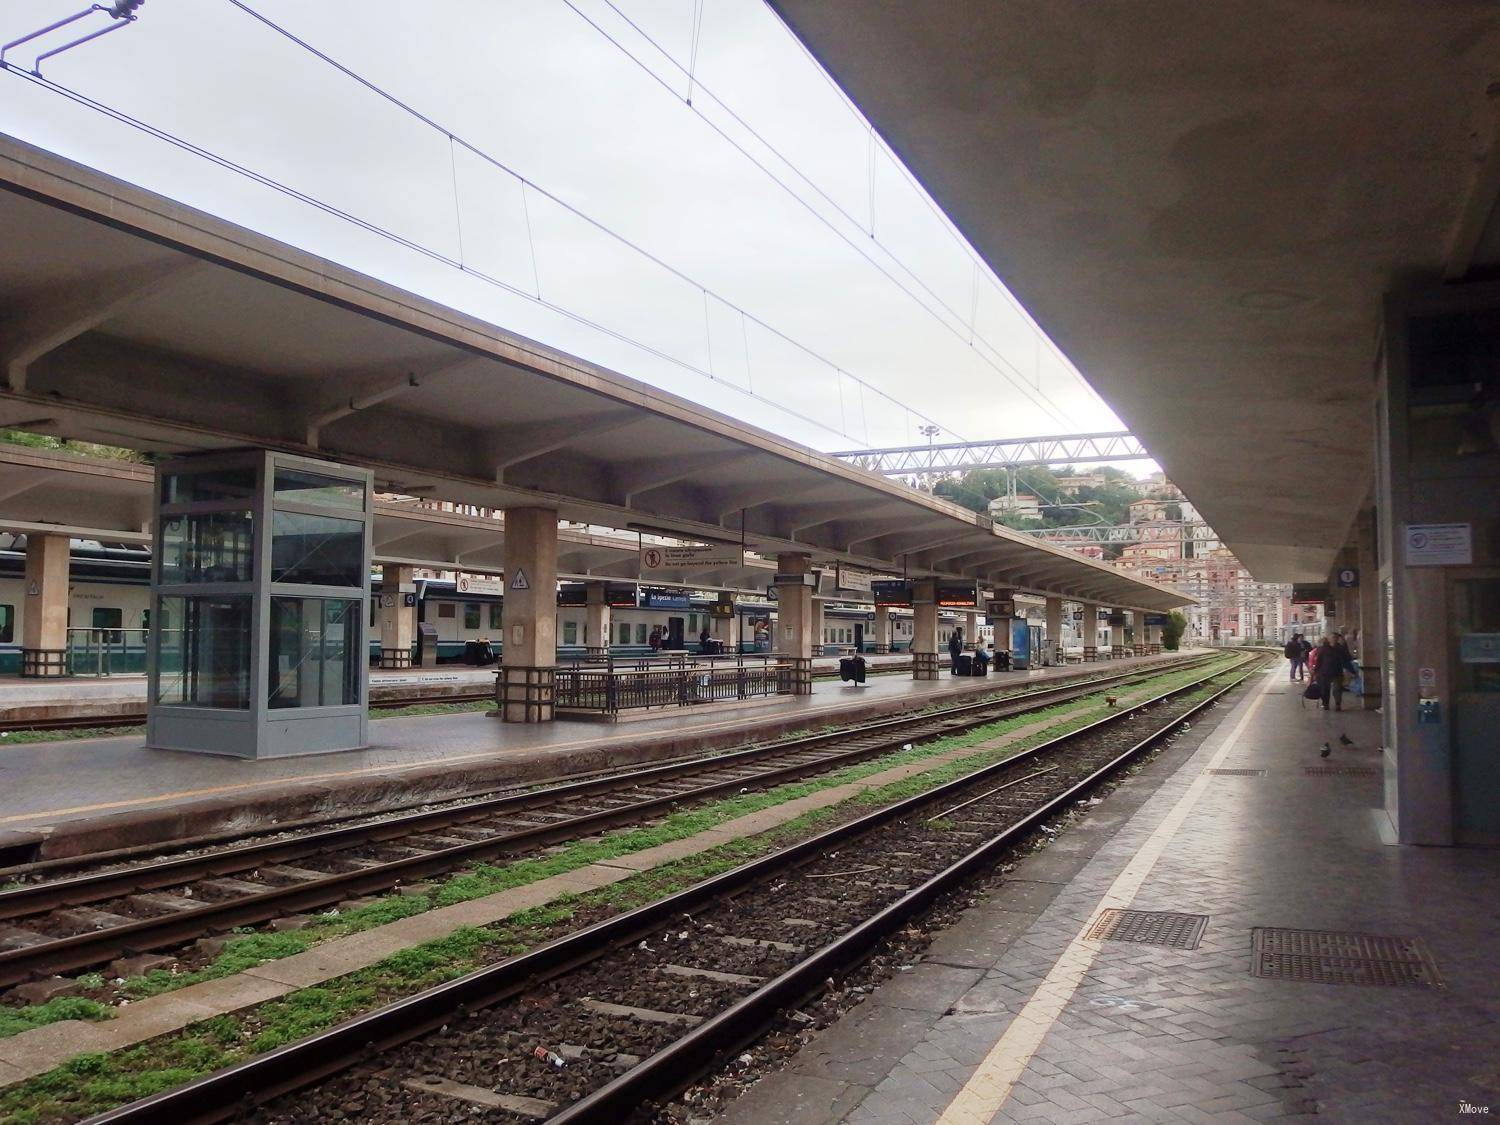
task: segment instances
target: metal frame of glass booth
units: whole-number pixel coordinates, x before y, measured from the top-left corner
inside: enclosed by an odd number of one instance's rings
[[[368,680],[364,632],[369,613],[372,477],[366,470],[271,451],[252,450],[172,459],[157,467],[148,690],[148,745],[249,758],[266,758],[358,748],[368,743]]]

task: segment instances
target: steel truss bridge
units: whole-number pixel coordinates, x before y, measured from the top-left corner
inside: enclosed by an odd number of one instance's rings
[[[1185,525],[1174,523],[1143,523],[1120,525],[1079,525],[1040,529],[1027,529],[1019,533],[1063,545],[1090,543],[1120,543],[1165,542],[1219,545],[1220,540],[1206,525],[1202,523]]]
[[[952,442],[835,452],[830,455],[882,475],[930,477],[977,470],[1149,459],[1150,455],[1138,439],[1126,432],[1038,437],[970,442]]]

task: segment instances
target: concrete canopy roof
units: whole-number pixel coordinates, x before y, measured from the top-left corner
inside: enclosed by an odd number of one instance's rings
[[[1411,278],[1458,277],[1497,242],[1494,84],[1500,77],[1500,19],[1485,0],[1373,0],[1361,4],[1144,0],[1118,4],[1065,0],[933,0],[920,4],[839,0],[770,0],[992,267],[1261,581],[1324,580],[1373,475],[1372,391],[1383,292]]]
[[[760,553],[799,551],[890,572],[967,578],[1130,608],[1164,610],[1191,600],[1176,592],[992,525],[985,517],[870,474],[758,429],[8,138],[0,137],[0,354],[8,384],[0,396],[0,424],[163,453],[257,446],[328,457],[375,469],[378,489],[494,508],[544,506],[575,522],[702,539],[741,540]]]

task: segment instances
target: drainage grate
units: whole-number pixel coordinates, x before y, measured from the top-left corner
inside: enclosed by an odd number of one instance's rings
[[[1373,767],[1355,766],[1308,766],[1304,768],[1304,773],[1309,776],[1379,776],[1381,771]]]
[[[1208,916],[1202,915],[1115,909],[1104,910],[1085,935],[1087,939],[1137,942],[1187,949],[1197,949],[1208,921]]]
[[[1239,768],[1214,768],[1205,771],[1211,775],[1226,776],[1251,776],[1260,777],[1267,776],[1267,769]]]
[[[1303,982],[1411,987],[1443,987],[1443,981],[1429,950],[1421,939],[1351,933],[1255,927],[1252,933],[1252,972],[1256,977]]]

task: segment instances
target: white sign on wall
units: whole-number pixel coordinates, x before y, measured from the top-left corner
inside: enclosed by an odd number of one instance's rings
[[[706,568],[743,565],[744,553],[741,548],[719,544],[667,545],[641,546],[639,557],[640,572],[645,573],[696,568]]]
[[[1431,566],[1470,565],[1472,561],[1472,536],[1470,523],[1448,523],[1444,524],[1414,524],[1405,526],[1405,563],[1409,566]]]
[[[465,574],[461,573],[456,578],[456,593],[461,594],[477,594],[504,595],[504,580],[497,577]]]
[[[836,589],[842,591],[871,592],[873,577],[871,573],[845,566],[841,563],[836,565],[836,576],[835,585]]]

